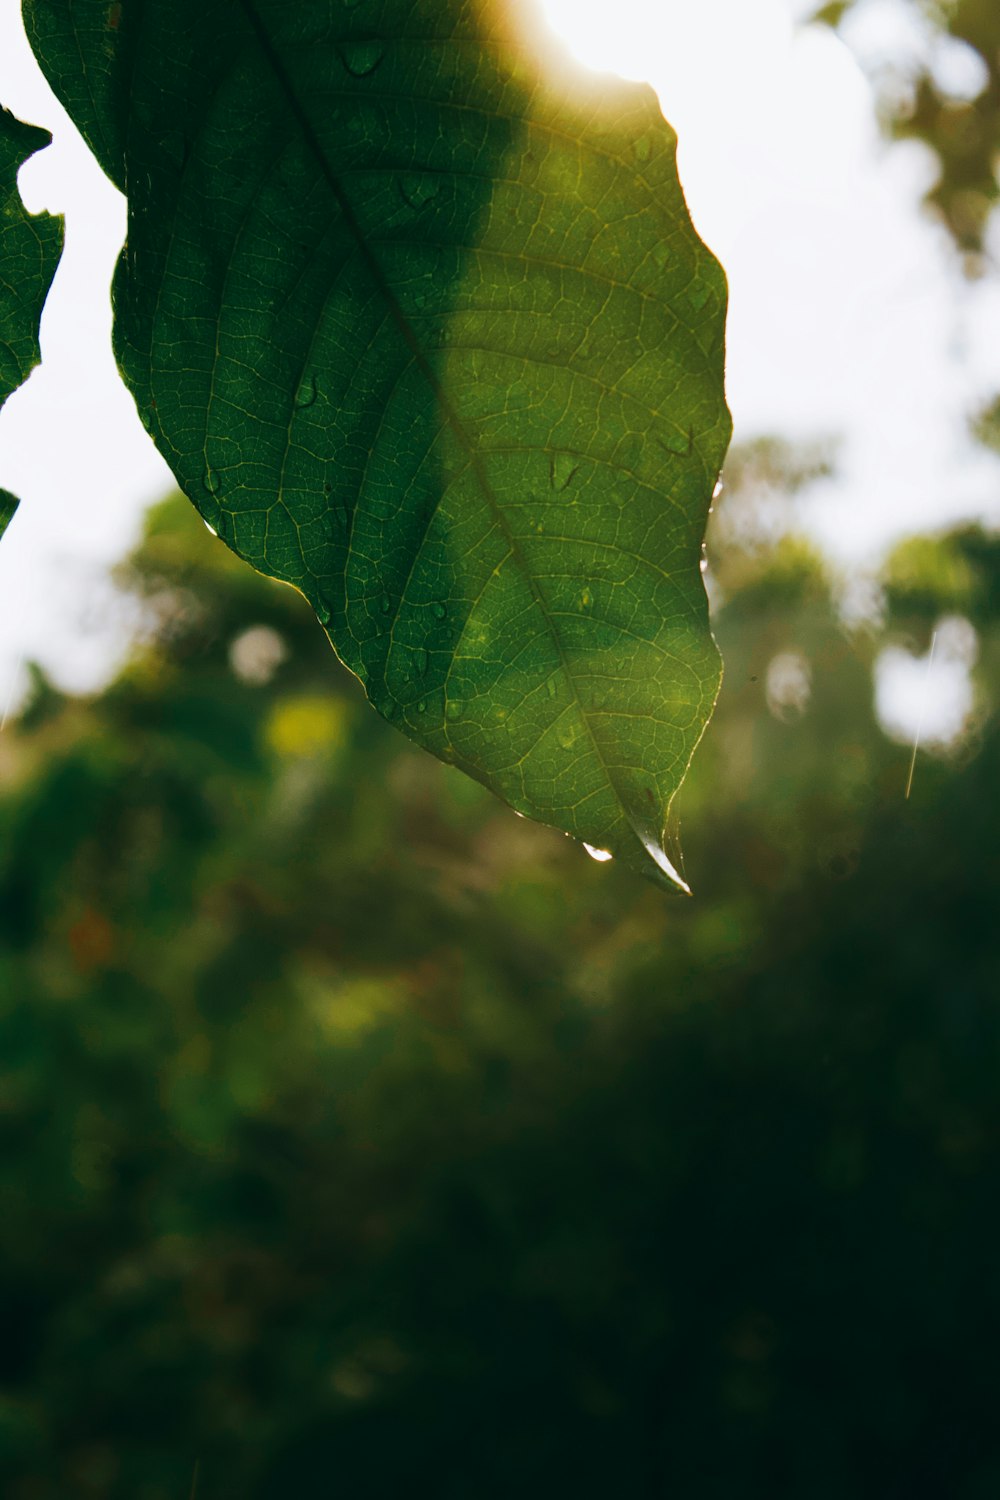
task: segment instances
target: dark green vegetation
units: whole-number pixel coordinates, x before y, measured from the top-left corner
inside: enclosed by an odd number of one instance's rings
[[[304,593],[377,710],[412,739],[490,787],[515,808],[671,881],[676,875],[662,844],[667,811],[711,712],[720,677],[699,570],[705,519],[731,430],[723,396],[724,275],[693,231],[676,174],[675,140],[650,90],[573,70],[519,36],[511,0],[149,0],[139,7],[96,0],[25,0],[26,28],[44,70],[111,179],[129,196],[129,234],[114,284],[116,355],[148,430],[202,516],[241,557]]]
[[[19,121],[7,110],[0,108],[0,407],[39,362],[38,334],[41,311],[61,252],[63,235],[61,220],[45,214],[34,216],[27,214],[17,189],[17,172],[23,162],[49,142],[49,133]],[[9,522],[17,505],[16,498],[0,489],[0,536]]]
[[[982,694],[1000,679],[1000,550],[977,532],[907,546],[892,566],[887,627],[850,637],[837,621],[821,566],[799,545],[741,551],[738,492],[718,514],[719,639],[730,663],[715,726],[682,797],[686,853],[701,895],[675,904],[618,868],[591,866],[564,838],[513,817],[478,786],[415,750],[366,709],[355,679],[337,668],[302,599],[239,565],[178,498],[158,510],[122,579],[146,601],[150,638],[97,700],[63,700],[40,678],[24,720],[0,739],[0,1150],[3,1311],[0,1487],[6,1500],[186,1500],[200,1458],[199,1500],[282,1500],[286,1497],[695,1497],[699,1500],[992,1500],[1000,1487],[996,1392],[1000,1028],[998,726],[988,709],[957,760],[919,759],[911,801],[903,802],[909,747],[888,743],[872,720],[870,663],[884,640],[924,649],[939,613],[959,610],[980,630]],[[768,663],[797,650],[812,667],[809,707],[766,705]],[[782,456],[767,450],[733,472],[750,486]]]

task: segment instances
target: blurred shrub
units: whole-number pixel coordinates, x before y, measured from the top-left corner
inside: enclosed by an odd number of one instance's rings
[[[671,900],[514,815],[369,714],[297,595],[238,566],[177,498],[158,508],[120,581],[144,600],[149,628],[120,677],[93,701],[63,700],[39,677],[34,702],[4,741],[0,809],[0,1393],[0,1475],[9,1500],[185,1500],[199,1461],[199,1500],[431,1494],[444,1500],[527,1495],[754,1497],[987,1497],[1000,1485],[995,1373],[1000,1297],[996,1260],[1000,1037],[998,741],[993,720],[956,761],[920,758],[911,801],[902,800],[909,752],[883,738],[873,717],[871,662],[914,611],[968,610],[997,590],[997,544],[972,532],[903,550],[890,566],[885,627],[847,631],[820,563],[797,545],[712,548],[727,685],[679,813],[694,901]],[[767,707],[768,666],[784,653],[807,664],[809,691],[794,713]],[[995,660],[997,613],[982,608],[983,663]],[[267,646],[267,668],[248,670],[247,631]]]

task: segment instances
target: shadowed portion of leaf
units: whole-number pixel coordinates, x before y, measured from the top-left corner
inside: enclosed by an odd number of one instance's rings
[[[63,237],[62,219],[45,214],[28,215],[17,189],[17,172],[24,162],[52,139],[47,131],[23,123],[5,109],[0,108],[0,407],[25,380],[40,360],[38,336],[41,313],[61,252]],[[6,492],[0,490],[0,535],[5,529],[18,502]]]
[[[511,6],[483,0],[306,0],[291,7],[273,0],[151,0],[110,26],[105,3],[36,0],[26,8],[30,35],[45,71],[129,201],[129,237],[114,285],[117,357],[151,434],[205,519],[241,557],[302,590],[377,710],[415,741],[489,786],[516,809],[684,888],[662,846],[667,810],[711,712],[720,676],[699,568],[705,518],[730,432],[723,392],[724,276],[692,229],[675,168],[675,139],[648,89],[552,67],[514,29]]]
[[[0,488],[0,537],[4,534],[17,509],[19,502],[17,498],[8,491]]]

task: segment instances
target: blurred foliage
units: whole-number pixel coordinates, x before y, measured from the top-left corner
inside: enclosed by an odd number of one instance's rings
[[[302,597],[239,565],[177,498],[158,507],[120,581],[141,599],[146,632],[118,679],[91,701],[62,697],[37,674],[29,708],[0,741],[0,1257],[0,1488],[7,1500],[186,1500],[198,1462],[198,1500],[274,1500],[287,1496],[663,1496],[985,1500],[1000,1490],[996,1397],[1000,1135],[1000,962],[997,955],[1000,736],[991,716],[947,759],[919,758],[911,801],[902,800],[910,752],[881,734],[873,713],[872,662],[890,639],[923,648],[937,613],[966,612],[980,631],[984,695],[996,681],[999,544],[975,531],[908,545],[887,568],[884,619],[848,632],[822,563],[797,541],[726,543],[776,450],[738,455],[718,509],[712,578],[727,676],[714,730],[697,757],[681,810],[694,900],[672,899],[514,815],[366,711],[356,682],[337,666]]]
[[[906,7],[937,33],[938,45],[931,44],[931,56],[914,69],[889,69],[880,80],[881,108],[889,130],[899,138],[920,140],[934,152],[939,162],[939,175],[928,195],[928,202],[940,213],[972,272],[983,268],[984,237],[988,220],[1000,197],[1000,7],[995,0],[905,0]],[[820,9],[815,19],[839,28],[864,9],[873,9],[885,0],[839,0]],[[956,88],[940,46],[951,46],[953,59],[960,58],[963,87]],[[965,79],[979,76],[979,90],[964,87]]]

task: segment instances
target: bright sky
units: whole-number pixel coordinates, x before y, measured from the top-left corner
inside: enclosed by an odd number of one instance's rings
[[[794,437],[839,436],[843,439],[841,478],[803,500],[803,520],[841,559],[866,558],[897,536],[965,515],[1000,519],[1000,464],[977,452],[964,435],[967,414],[1000,389],[1000,286],[962,284],[945,233],[919,217],[916,207],[930,168],[919,147],[884,148],[876,128],[871,90],[852,52],[826,31],[795,26],[793,0],[540,0],[547,16],[586,63],[651,81],[679,135],[682,177],[696,226],[727,268],[731,289],[728,385],[738,441],[762,432]],[[20,117],[52,129],[55,144],[23,169],[20,182],[29,207],[66,213],[68,246],[42,324],[43,365],[0,414],[0,485],[22,496],[21,510],[0,546],[0,699],[24,655],[38,658],[60,683],[78,688],[96,684],[125,640],[102,577],[136,537],[144,507],[170,485],[170,477],[142,428],[110,357],[108,284],[124,231],[123,202],[103,178],[44,84],[22,34],[17,0],[0,0],[0,99]],[[877,62],[879,46],[899,50],[899,0],[868,0],[858,38]],[[961,56],[941,61],[969,89]]]

